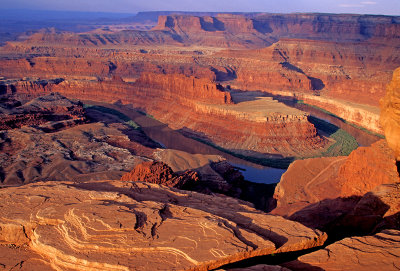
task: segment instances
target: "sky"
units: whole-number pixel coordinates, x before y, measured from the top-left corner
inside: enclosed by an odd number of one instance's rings
[[[400,0],[1,0],[1,5],[3,9],[22,9],[45,10],[82,11],[107,12],[135,13],[141,11],[204,11],[227,12],[280,12],[284,13],[299,12],[349,13],[368,14],[400,15]]]

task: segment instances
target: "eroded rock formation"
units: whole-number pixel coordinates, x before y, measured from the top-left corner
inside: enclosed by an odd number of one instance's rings
[[[135,83],[126,83],[116,80],[99,81],[65,80],[59,83],[48,82],[45,86],[36,88],[37,84],[27,81],[7,82],[13,87],[14,91],[21,94],[38,95],[45,93],[57,91],[70,97],[105,102],[116,102],[131,103],[136,107],[140,108],[164,123],[168,123],[173,129],[180,130],[187,135],[215,145],[241,153],[245,155],[265,157],[290,157],[315,153],[321,150],[327,143],[318,135],[314,126],[309,122],[304,112],[290,108],[271,99],[264,104],[257,101],[263,102],[265,98],[249,97],[251,102],[244,102],[237,106],[233,104],[233,99],[230,92],[207,79],[200,79],[178,75],[165,75],[149,73],[144,73]]]
[[[69,100],[57,93],[51,93],[51,94],[34,99],[24,104],[17,100],[12,96],[2,96],[2,103],[0,106],[0,130],[7,130],[17,128],[21,128],[22,126],[39,125],[49,122],[54,122],[50,125],[63,127],[68,126],[72,126],[86,121],[82,104],[78,102],[74,102]],[[51,126],[47,129],[52,129]]]
[[[83,109],[82,103],[72,101],[58,94],[51,94],[39,97],[27,102],[23,100],[19,102],[20,97],[8,97],[7,102],[1,105],[0,123],[2,130],[0,134],[0,179],[3,185],[15,185],[43,180],[58,181],[88,179],[118,179],[126,172],[136,165],[151,158],[154,151],[159,145],[145,136],[142,131],[134,129],[116,116],[104,114],[93,109]]]
[[[332,223],[346,214],[352,212],[356,205],[366,193],[383,184],[392,184],[400,181],[393,153],[387,146],[386,141],[382,140],[369,147],[361,147],[354,151],[347,157],[317,158],[303,160],[292,163],[276,188],[274,196],[277,201],[277,208],[271,212],[275,214],[287,216],[294,220],[299,221],[309,226],[326,229]]]
[[[400,232],[397,230],[386,230],[372,236],[358,237],[351,237],[347,238],[328,246],[324,249],[302,256],[296,261],[285,264],[283,264],[291,270],[345,270],[358,270],[362,271],[379,270],[398,270],[400,267],[398,260],[400,256]]]
[[[399,105],[400,99],[400,68],[393,73],[393,78],[390,84],[388,85],[386,95],[381,102],[381,123],[383,128],[385,132],[386,139],[390,147],[394,150],[397,160],[400,161],[400,109]]]
[[[163,185],[170,187],[183,188],[186,186],[193,186],[195,182],[199,181],[199,177],[198,173],[190,170],[183,172],[179,174],[173,172],[171,168],[166,164],[161,162],[157,162],[149,161],[138,165],[130,172],[122,176],[121,181],[130,181],[145,182]]]
[[[112,182],[103,181],[78,184],[70,183],[37,183],[20,187],[0,189],[2,199],[0,240],[2,244],[26,245],[28,250],[33,252],[31,261],[43,259],[51,268],[75,270],[125,270],[182,269],[209,270],[231,262],[254,256],[305,249],[322,244],[327,237],[322,233],[305,227],[298,223],[257,211],[249,206],[234,199],[221,196],[209,196],[191,192],[184,192],[148,183]],[[24,255],[11,255],[18,258]]]

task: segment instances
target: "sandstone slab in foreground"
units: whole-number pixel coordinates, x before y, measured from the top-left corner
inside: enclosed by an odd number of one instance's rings
[[[33,256],[32,262],[37,254],[37,261],[49,264],[48,269],[69,270],[208,270],[232,262],[254,256],[305,249],[320,245],[325,241],[326,235],[317,230],[313,230],[278,216],[269,215],[256,210],[243,202],[223,196],[212,196],[163,187],[155,184],[102,181],[76,184],[69,182],[54,182],[29,184],[24,186],[1,189],[0,218],[0,244],[13,244],[17,247],[27,247]],[[18,254],[12,256],[18,258]]]
[[[301,256],[298,260],[284,265],[293,270],[356,270],[360,271],[364,270],[368,271],[381,270],[400,270],[400,231],[394,230],[386,230],[373,236],[357,237],[353,237],[347,238],[326,247],[326,248],[307,255]]]

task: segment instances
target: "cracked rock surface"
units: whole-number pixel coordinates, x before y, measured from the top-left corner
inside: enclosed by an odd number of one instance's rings
[[[0,204],[0,244],[26,250],[30,256],[29,261],[42,265],[41,270],[208,270],[229,263],[251,257],[273,253],[300,250],[320,245],[325,241],[326,235],[322,232],[310,229],[296,222],[290,221],[278,216],[265,214],[238,200],[219,195],[212,196],[165,187],[154,184],[113,181],[99,181],[83,183],[61,182],[43,182],[1,189],[0,194],[3,200]],[[10,261],[18,263],[24,260],[22,254],[10,254]]]
[[[284,265],[292,270],[360,270],[358,271],[366,270],[370,271],[377,270],[400,270],[400,264],[399,260],[400,256],[400,231],[396,230],[385,230],[373,236],[355,237],[346,238],[327,247],[310,254],[302,256],[296,261]]]

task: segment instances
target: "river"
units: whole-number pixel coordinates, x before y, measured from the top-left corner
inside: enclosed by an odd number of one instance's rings
[[[184,151],[193,154],[205,154],[220,155],[226,159],[242,173],[246,180],[253,182],[270,184],[279,182],[282,175],[286,170],[262,166],[236,157],[193,139],[184,136],[180,133],[170,128],[166,124],[162,123],[157,120],[138,112],[131,105],[120,105],[108,104],[90,101],[89,103],[111,108],[120,112],[127,116],[139,125],[146,135],[166,148]],[[316,117],[327,121],[349,132],[358,142],[362,146],[368,146],[379,139],[379,138],[345,123],[341,120],[305,104],[298,104],[292,101],[284,100],[280,100],[287,105],[292,106],[309,113]]]
[[[377,136],[355,127],[347,123],[340,118],[326,113],[314,107],[302,103],[298,103],[294,100],[290,98],[287,98],[274,95],[267,95],[269,96],[287,105],[287,106],[294,107],[305,112],[309,113],[310,115],[328,122],[346,131],[355,138],[359,146],[369,146],[373,143],[381,139],[381,138]]]

